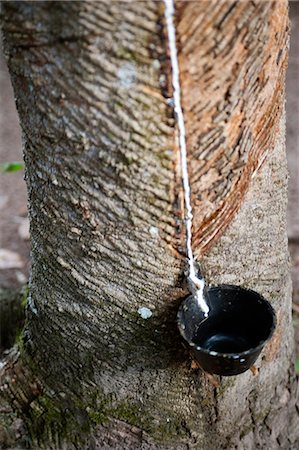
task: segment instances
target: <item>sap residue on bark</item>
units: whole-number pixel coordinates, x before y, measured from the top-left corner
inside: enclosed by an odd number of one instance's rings
[[[147,319],[151,317],[152,316],[152,312],[149,308],[145,307],[140,307],[138,310],[138,312],[143,319]]]
[[[29,308],[34,315],[38,315],[38,311],[34,302],[33,297],[32,299],[32,294],[30,293],[27,299],[27,303]]]
[[[174,4],[173,0],[164,0],[165,4],[165,15],[168,35],[168,39],[172,70],[172,77],[174,108],[178,124],[179,134],[179,144],[181,160],[182,176],[186,214],[185,218],[186,230],[186,239],[187,255],[189,267],[189,284],[193,285],[192,292],[196,297],[200,308],[207,316],[209,309],[204,297],[204,280],[196,275],[193,252],[192,249],[192,221],[193,217],[191,203],[191,195],[188,171],[186,141],[186,133],[183,113],[181,103],[181,93],[179,77],[179,68],[176,41],[176,37],[175,28],[173,20],[174,10]]]

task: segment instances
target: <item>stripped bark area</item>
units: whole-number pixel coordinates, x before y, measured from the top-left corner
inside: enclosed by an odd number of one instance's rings
[[[181,240],[181,222],[176,223],[175,209],[181,219],[183,208],[176,203],[180,181],[174,142],[175,120],[166,95],[168,71],[167,46],[163,37],[163,4],[156,2],[5,2],[3,20],[4,43],[23,131],[32,241],[32,273],[26,325],[20,347],[20,360],[12,352],[1,372],[6,400],[23,419],[33,448],[60,449],[201,449],[206,450],[272,448],[295,449],[298,432],[296,409],[296,382],[291,358],[293,348],[290,324],[290,288],[285,219],[287,177],[286,173],[283,120],[275,135],[276,114],[272,115],[268,127],[275,146],[261,170],[251,182],[239,210],[220,238],[203,257],[203,267],[210,283],[227,282],[249,286],[265,295],[281,313],[280,332],[272,349],[267,349],[258,362],[256,376],[250,372],[228,379],[211,381],[194,366],[180,340],[176,324],[176,313],[180,299],[185,293]],[[215,125],[217,109],[234,117],[216,129],[230,144],[223,148],[222,157],[232,162],[223,173],[223,183],[233,179],[237,193],[215,197],[216,210],[233,195],[241,198],[245,190],[234,177],[237,170],[247,182],[263,159],[256,138],[265,139],[263,124],[272,100],[261,95],[259,83],[254,84],[255,60],[262,57],[277,20],[287,22],[285,3],[280,4],[283,18],[270,15],[280,7],[250,2],[241,15],[242,1],[234,7],[244,22],[241,36],[252,26],[265,38],[257,51],[258,42],[243,54],[239,69],[250,86],[242,90],[243,109],[235,103],[237,94],[229,101],[228,86],[238,86],[234,66],[228,65],[226,89],[219,87],[208,101],[218,98],[217,106],[202,117],[196,107],[203,99],[191,80],[207,80],[202,74],[201,59],[186,61],[192,46],[199,56],[202,46],[192,41],[195,32],[214,41],[235,12],[230,3],[219,3],[187,2],[179,5],[178,30],[180,36],[183,97],[186,113],[196,227],[204,222],[195,192],[211,193],[210,171],[203,172],[200,183],[195,175],[200,169],[200,156],[207,148],[192,139],[209,131],[205,122]],[[24,408],[13,402],[24,390],[14,371],[28,374],[33,395],[25,391]],[[206,61],[211,60],[211,73],[217,72],[212,63],[226,41],[222,38],[211,50],[206,46]],[[276,68],[272,67],[271,80],[282,81],[286,47]],[[259,98],[258,111],[263,111],[258,125],[249,113],[254,107],[252,98]],[[227,46],[226,61],[237,60],[236,43]],[[200,252],[209,244],[196,234],[194,250]],[[269,68],[265,66],[264,90],[270,93]],[[240,167],[230,154],[236,147],[239,153]],[[146,320],[138,311],[146,308],[151,314]],[[184,42],[188,12],[190,35]],[[243,163],[247,157],[252,167],[246,171]],[[256,50],[257,55],[248,66],[247,59]],[[214,24],[217,17],[224,17],[216,29]],[[243,124],[237,133],[232,123]],[[242,148],[235,145],[238,133]],[[221,145],[212,134],[215,146]]]
[[[201,255],[209,248],[229,224],[242,203],[243,198],[256,171],[273,148],[284,103],[284,81],[288,51],[289,20],[287,13],[287,1],[215,1],[177,2],[178,7],[177,22],[180,51],[180,62],[183,105],[188,136],[190,179],[192,190],[192,203],[194,211],[194,231],[193,246],[196,254]]]

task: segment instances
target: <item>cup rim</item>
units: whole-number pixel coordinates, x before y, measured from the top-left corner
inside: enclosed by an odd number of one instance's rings
[[[177,323],[179,331],[184,340],[194,349],[210,356],[220,358],[218,357],[225,358],[236,360],[245,357],[255,352],[260,352],[264,346],[266,342],[270,340],[273,335],[275,329],[277,324],[276,312],[271,303],[267,300],[260,294],[257,291],[237,285],[225,284],[221,284],[219,285],[212,285],[207,287],[207,290],[214,290],[223,288],[236,289],[247,292],[259,297],[267,307],[272,314],[273,320],[269,333],[266,339],[261,340],[257,345],[246,350],[242,352],[234,353],[226,353],[208,350],[198,345],[191,340],[187,339],[185,334],[184,329],[181,324],[180,318],[180,314],[186,301],[194,295],[191,294],[186,296],[182,301],[178,310],[177,317]],[[205,319],[208,320],[208,317]]]

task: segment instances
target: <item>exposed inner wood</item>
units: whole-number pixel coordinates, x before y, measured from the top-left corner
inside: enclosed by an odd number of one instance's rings
[[[287,56],[289,24],[286,12],[287,5],[285,1],[238,2],[213,0],[196,2],[177,2],[177,30],[180,47],[180,62],[182,95],[187,134],[190,182],[192,189],[192,204],[194,212],[193,235],[193,247],[197,255],[202,254],[219,236],[230,222],[240,206],[253,175],[272,149],[280,117],[284,93],[283,83],[287,60]]]

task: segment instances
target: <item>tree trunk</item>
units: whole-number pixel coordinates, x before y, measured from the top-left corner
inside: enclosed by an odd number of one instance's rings
[[[8,356],[2,371],[5,405],[0,412],[5,419],[2,440],[8,447],[14,438],[15,413],[23,420],[27,435],[22,432],[14,444],[22,446],[26,437],[33,448],[70,449],[295,449],[298,442],[298,384],[294,376],[291,294],[286,229],[287,174],[284,141],[284,79],[287,56],[288,23],[286,2],[237,2],[225,1],[177,2],[177,27],[183,101],[188,137],[188,151],[194,213],[194,252],[200,259],[209,284],[227,283],[244,285],[258,291],[271,301],[279,317],[276,332],[254,369],[234,378],[209,377],[194,367],[180,340],[175,321],[178,304],[187,291],[184,281],[185,240],[177,133],[171,102],[171,76],[163,3],[153,1],[107,2],[7,2],[2,5],[4,45],[23,131],[32,242],[32,273],[26,325],[20,347]],[[144,306],[153,314],[146,320],[139,313]]]

